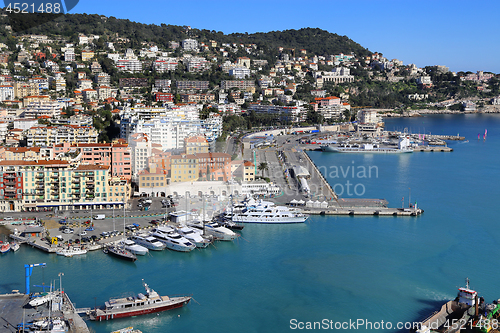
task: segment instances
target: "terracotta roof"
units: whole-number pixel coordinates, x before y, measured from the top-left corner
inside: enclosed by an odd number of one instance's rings
[[[69,161],[55,160],[46,160],[26,161],[7,161],[3,160],[5,161],[0,161],[0,165],[2,166],[17,165],[59,165],[63,166],[65,165],[69,165]]]
[[[109,169],[109,166],[105,165],[80,165],[74,170],[105,170]]]

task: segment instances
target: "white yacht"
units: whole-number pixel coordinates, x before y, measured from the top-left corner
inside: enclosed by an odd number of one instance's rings
[[[62,248],[56,251],[56,254],[59,255],[63,256],[70,257],[77,255],[82,255],[87,253],[87,250],[80,247],[69,247],[65,248]]]
[[[155,251],[160,251],[165,249],[166,245],[159,241],[154,237],[150,236],[146,234],[140,234],[136,235],[131,237],[131,238],[135,243],[147,248],[147,249]]]
[[[204,224],[200,221],[195,221],[188,223],[189,228],[190,227],[196,228],[202,231],[207,234],[213,236],[215,239],[220,240],[228,241],[236,239],[238,236],[238,234],[231,230],[221,225],[216,222],[209,222]]]
[[[202,238],[201,232],[199,229],[187,227],[188,226],[184,226],[176,229],[177,232],[196,245],[196,247],[201,248],[206,248],[211,242],[211,241],[203,237]]]
[[[121,241],[120,241],[119,245],[121,245],[127,250],[132,253],[136,255],[145,255],[149,252],[147,248],[138,244],[136,244],[133,240],[125,239]]]
[[[304,223],[307,219],[309,215],[302,214],[301,210],[296,208],[291,208],[284,206],[276,206],[274,203],[261,200],[255,204],[248,204],[246,208],[240,213],[235,214],[231,217],[233,222],[242,223],[252,223],[275,224]]]
[[[151,236],[155,237],[161,242],[165,244],[167,248],[171,249],[176,251],[187,252],[191,251],[197,247],[184,237],[178,234],[173,228],[167,226],[165,227],[159,227],[155,228],[150,232]]]

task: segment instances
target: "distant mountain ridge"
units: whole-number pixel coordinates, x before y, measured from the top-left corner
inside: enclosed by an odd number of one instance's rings
[[[10,14],[1,18],[2,23],[10,24],[18,34],[33,34],[60,35],[76,39],[79,33],[99,35],[113,37],[117,34],[121,37],[130,39],[131,47],[139,46],[142,41],[154,43],[160,47],[168,48],[168,41],[180,41],[186,38],[195,38],[203,42],[214,40],[220,43],[230,43],[257,44],[262,47],[273,49],[280,47],[306,50],[317,55],[348,54],[352,52],[359,56],[365,56],[371,54],[369,50],[345,36],[341,36],[318,28],[305,28],[297,30],[290,30],[253,33],[238,33],[226,34],[212,30],[200,29],[188,29],[184,27],[164,24],[158,25],[133,22],[127,19],[120,19],[93,14],[66,14],[56,18],[52,21],[47,22],[47,14]],[[40,21],[41,25],[21,31],[17,31],[30,26],[35,21]],[[54,14],[50,19],[55,18]]]

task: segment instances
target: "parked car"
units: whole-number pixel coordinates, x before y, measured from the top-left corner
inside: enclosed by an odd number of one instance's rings
[[[126,229],[130,231],[134,231],[138,229],[135,225],[129,225],[125,227],[127,228]]]
[[[61,226],[59,229],[59,231],[63,231],[69,227],[65,226]]]
[[[105,231],[101,233],[101,236],[105,237],[109,237],[110,235],[110,233],[106,231]]]
[[[67,224],[67,220],[63,219],[62,219],[58,221],[60,222],[58,223],[63,224]]]
[[[97,241],[98,237],[97,235],[93,235],[91,236],[90,237],[92,241]]]
[[[157,220],[152,220],[148,223],[155,225],[159,224],[159,221]]]
[[[116,230],[112,231],[110,233],[111,236],[115,236],[118,235],[118,231]]]
[[[9,216],[2,218],[5,220],[13,220],[13,217]]]
[[[61,232],[68,234],[70,234],[74,232],[75,231],[71,228],[67,228],[65,229]]]
[[[91,238],[89,237],[82,237],[81,240],[83,242],[91,242]]]
[[[87,233],[86,231],[81,231],[78,235],[80,236],[84,236],[88,234]]]
[[[94,231],[95,230],[94,227],[90,226],[91,227],[88,227],[84,230],[87,231]]]

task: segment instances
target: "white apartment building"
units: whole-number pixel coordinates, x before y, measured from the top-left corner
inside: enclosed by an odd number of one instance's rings
[[[41,101],[31,102],[25,107],[25,111],[23,112],[24,118],[37,118],[41,116],[46,116],[51,118],[55,116],[60,114],[64,103],[48,100],[44,100],[46,101]]]
[[[250,77],[250,69],[243,67],[239,67],[237,68],[233,68],[229,70],[229,75],[233,76],[238,79],[244,79]]]
[[[186,39],[182,41],[182,48],[187,51],[193,50],[197,50],[198,48],[198,41],[193,39]]]
[[[338,68],[334,68],[331,72],[317,72],[316,75],[317,78],[321,78],[321,83],[328,82],[334,82],[335,84],[342,83],[350,82],[354,82],[354,76],[350,74],[350,68],[339,67]]]
[[[67,49],[64,53],[64,60],[67,62],[71,62],[75,61],[75,56],[74,49]]]
[[[189,136],[199,134],[204,134],[202,127],[202,122],[199,120],[194,120],[190,121],[177,118],[168,118],[162,117],[145,121],[141,119],[134,119],[128,122],[124,122],[123,125],[129,125],[131,129],[122,129],[121,133],[126,133],[137,134],[142,133],[147,135],[151,143],[160,144],[163,150],[178,149],[184,149],[184,139]]]
[[[99,86],[110,86],[110,75],[106,73],[102,72],[101,72],[97,74],[96,74],[94,79],[96,84]]]
[[[92,89],[92,81],[89,79],[82,79],[77,81],[79,82],[77,83],[78,87],[79,90]]]
[[[178,62],[176,58],[160,58],[154,62],[154,70],[157,72],[162,73],[166,71],[171,71],[176,69],[178,65]]]
[[[0,101],[11,100],[15,99],[14,98],[14,87],[11,85],[0,85]]]
[[[20,119],[15,119],[13,123],[13,128],[17,129],[26,130],[38,124],[38,119],[34,118],[22,118]]]
[[[41,147],[46,146],[53,146],[53,145],[65,142],[74,143],[97,143],[98,133],[93,127],[81,126],[68,125],[64,126],[43,126],[33,127],[27,130],[27,147],[37,146]]]
[[[117,63],[116,66],[119,71],[129,72],[133,73],[142,71],[142,62],[138,60],[130,59],[118,59],[116,63]]]
[[[132,180],[138,180],[137,176],[140,172],[148,167],[148,160],[152,154],[152,143],[146,135],[138,133],[131,136],[129,140],[129,145],[131,152],[131,158]]]
[[[207,69],[209,65],[209,63],[205,58],[201,57],[188,57],[190,58],[185,58],[183,61],[187,68],[188,72],[192,72],[203,71]]]

